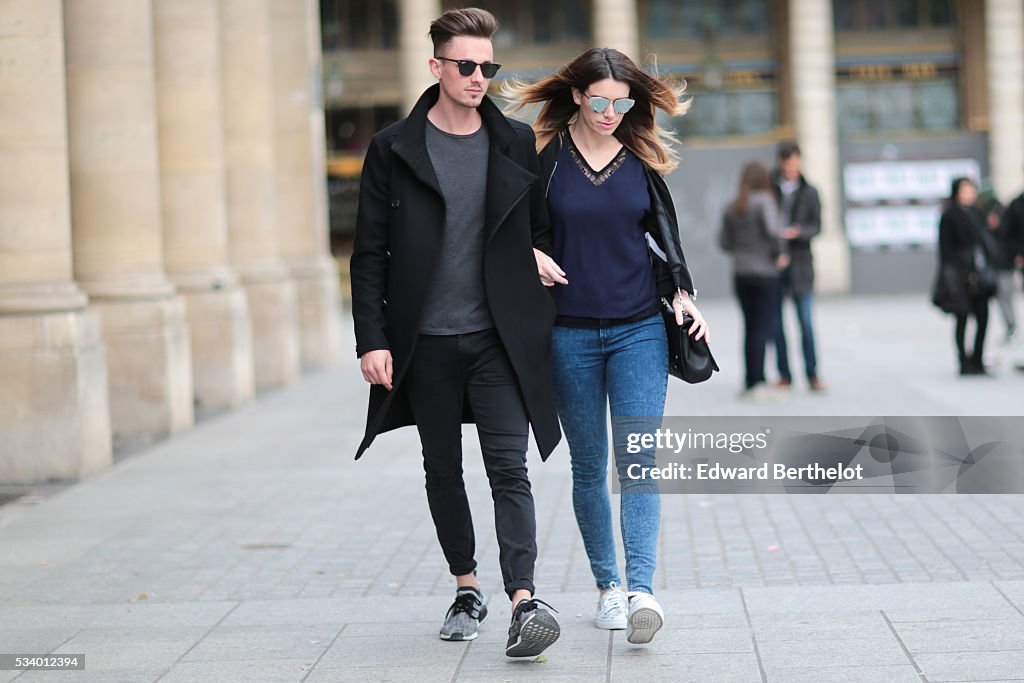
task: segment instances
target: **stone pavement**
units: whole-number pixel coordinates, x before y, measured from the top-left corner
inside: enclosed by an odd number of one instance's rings
[[[477,527],[480,572],[494,615],[473,643],[447,643],[435,635],[453,591],[427,513],[415,431],[407,428],[382,437],[359,463],[351,459],[362,430],[365,390],[349,347],[342,367],[261,399],[123,461],[106,472],[57,493],[0,506],[0,653],[85,653],[85,672],[0,672],[0,683],[8,681],[522,681],[1024,681],[1024,496],[750,495],[663,495],[662,539],[655,589],[667,613],[667,625],[650,646],[630,646],[621,632],[598,631],[590,625],[596,596],[572,513],[568,454],[563,444],[546,464],[530,454],[539,530],[538,595],[557,607],[564,634],[541,661],[508,661],[503,655],[507,607],[500,590],[488,492],[473,429],[465,428],[466,475]],[[1020,415],[1024,378],[1003,359],[995,379],[956,378],[950,321],[932,311],[922,297],[819,300],[818,327],[822,374],[831,390],[814,396],[799,382],[789,397],[767,405],[739,402],[738,312],[733,301],[706,302],[722,374],[698,388],[672,381],[667,412],[672,415]]]

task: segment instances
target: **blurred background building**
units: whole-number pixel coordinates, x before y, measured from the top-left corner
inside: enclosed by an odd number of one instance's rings
[[[324,151],[319,10],[316,0],[14,0],[0,2],[0,484],[75,479],[106,468],[114,456],[189,428],[198,417],[237,407],[258,392],[287,385],[303,371],[332,366],[339,358],[338,272],[329,254]]]
[[[496,60],[504,64],[492,88],[510,76],[535,77],[550,72],[590,46],[612,46],[657,67],[661,73],[685,78],[694,102],[689,114],[671,123],[683,139],[681,167],[668,178],[677,200],[687,257],[702,295],[726,295],[730,271],[714,240],[721,209],[735,191],[739,166],[752,157],[772,162],[776,141],[794,136],[803,147],[806,177],[823,191],[825,230],[814,243],[821,291],[867,293],[926,291],[931,281],[939,206],[954,175],[966,174],[989,183],[1004,202],[1024,187],[1024,0],[478,0],[473,4],[434,0],[321,0],[325,96],[332,218],[336,250],[343,251],[352,229],[359,168],[367,142],[378,129],[404,115],[430,80],[426,64],[432,49],[426,34],[430,20],[446,9],[474,4],[494,12],[502,25],[495,39]]]
[[[259,391],[285,386],[303,372],[336,362],[340,335],[339,276],[354,227],[355,196],[364,150],[373,133],[404,115],[430,81],[428,22],[456,3],[446,0],[14,0],[0,3],[0,483],[73,479],[105,468],[114,455],[189,428],[197,417],[235,408]],[[954,174],[985,179],[1004,202],[1024,186],[1024,0],[475,0],[503,23],[495,43],[501,78],[541,76],[593,45],[616,47],[687,83],[694,102],[689,115],[671,122],[683,140],[681,168],[671,176],[688,257],[702,296],[728,293],[729,268],[715,241],[721,209],[735,191],[737,169],[750,157],[772,162],[775,143],[794,136],[804,148],[805,174],[823,191],[824,233],[814,243],[822,292],[925,292],[931,278],[938,207]]]

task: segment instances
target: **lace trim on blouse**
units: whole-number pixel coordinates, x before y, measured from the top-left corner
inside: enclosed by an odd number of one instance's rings
[[[576,146],[571,135],[566,130],[565,137],[568,141],[568,151],[576,164],[587,178],[596,186],[601,185],[625,162],[628,152],[624,145],[611,161],[602,169],[598,171],[592,169]]]

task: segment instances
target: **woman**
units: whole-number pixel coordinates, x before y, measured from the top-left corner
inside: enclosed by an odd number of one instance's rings
[[[554,292],[558,313],[553,339],[555,401],[571,453],[574,510],[599,593],[596,627],[626,630],[629,643],[648,643],[664,623],[664,613],[652,594],[660,511],[657,482],[645,475],[656,461],[653,449],[631,454],[626,447],[627,434],[657,430],[663,415],[667,380],[667,339],[660,308],[662,296],[682,325],[684,310],[695,319],[688,332],[697,339],[708,336],[707,324],[693,302],[694,290],[679,241],[674,205],[662,175],[677,166],[668,134],[654,122],[656,108],[674,116],[685,111],[676,90],[637,67],[627,56],[611,48],[591,48],[554,74],[530,85],[514,84],[507,91],[519,109],[535,103],[542,106],[534,124],[555,245],[553,259],[537,252],[538,270],[545,285],[561,284]],[[607,408],[610,403],[615,461],[622,492],[620,522],[624,545],[628,595],[622,591],[616,556],[607,479]],[[637,465],[644,476],[629,478],[629,465]]]
[[[969,178],[961,177],[954,180],[949,204],[941,216],[939,227],[939,253],[940,267],[954,271],[956,281],[966,295],[967,307],[956,311],[955,339],[958,355],[961,375],[988,375],[982,361],[988,318],[988,301],[995,291],[995,273],[991,266],[994,250],[987,230],[985,217],[976,206],[977,188]],[[975,318],[976,330],[972,353],[967,353],[965,341],[967,323],[970,316]]]
[[[774,331],[780,309],[780,270],[785,268],[787,260],[776,203],[771,191],[771,179],[768,169],[761,163],[752,160],[742,168],[738,195],[724,212],[720,234],[720,246],[732,256],[734,289],[742,311],[744,322],[745,391],[742,396],[757,399],[763,397],[766,391],[764,365],[766,343]]]

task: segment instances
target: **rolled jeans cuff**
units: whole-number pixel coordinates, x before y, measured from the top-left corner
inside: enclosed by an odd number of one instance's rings
[[[526,590],[530,592],[531,596],[535,593],[535,585],[531,580],[523,579],[512,581],[505,585],[505,591],[510,599],[511,599],[515,592],[519,590]]]

